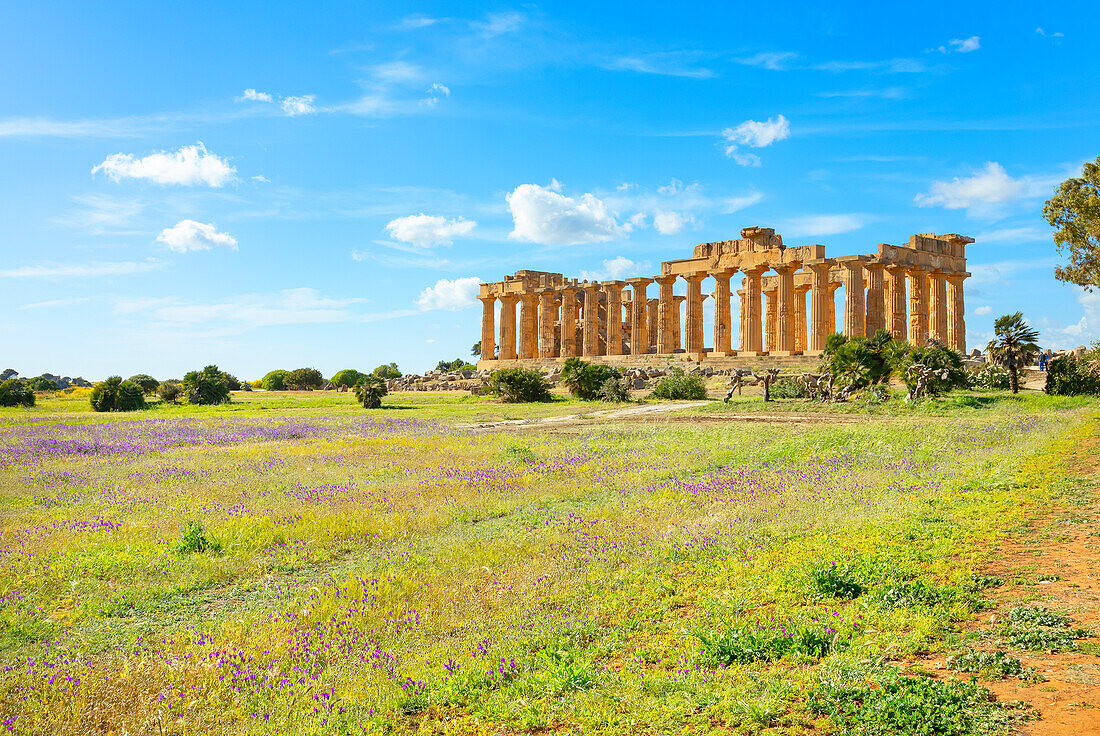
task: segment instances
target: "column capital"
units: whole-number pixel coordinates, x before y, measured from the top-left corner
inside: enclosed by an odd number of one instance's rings
[[[871,271],[884,270],[887,265],[885,262],[879,261],[871,261],[863,264],[863,266],[867,271]]]
[[[663,275],[652,278],[654,282],[661,286],[666,286],[670,284],[674,284],[678,277],[675,275]]]
[[[681,274],[682,278],[687,282],[691,283],[692,282],[699,283],[710,275],[705,271],[697,271],[695,272]]]
[[[929,275],[932,271],[930,268],[921,266],[906,266],[905,269],[906,273],[911,276]]]
[[[601,289],[601,285],[596,282],[583,282],[580,286],[581,289],[587,293],[592,292],[597,292]]]
[[[954,273],[950,273],[946,275],[947,280],[952,283],[961,284],[963,280],[964,280],[972,275],[968,272],[958,272]]]
[[[799,285],[797,283],[794,287],[795,294],[803,294],[807,292],[811,289],[811,284],[805,284]]]
[[[503,303],[509,303],[514,304],[519,301],[520,295],[513,293],[505,293],[507,294],[502,294],[497,298]]]
[[[786,263],[774,264],[770,267],[778,274],[783,274],[792,273],[801,268],[802,263],[799,261],[787,261]]]
[[[710,271],[708,274],[717,279],[725,279],[732,278],[733,275],[737,273],[739,269],[735,267],[729,267]]]
[[[642,277],[634,277],[625,280],[630,287],[643,288],[654,281],[654,278]]]
[[[605,281],[599,282],[602,288],[610,291],[614,290],[621,291],[626,285],[626,281],[618,280],[609,280]]]
[[[758,277],[772,268],[769,265],[761,264],[758,265],[740,269],[741,271],[746,277],[751,278]]]
[[[498,297],[492,293],[487,295],[479,295],[476,297],[484,303],[494,304]]]

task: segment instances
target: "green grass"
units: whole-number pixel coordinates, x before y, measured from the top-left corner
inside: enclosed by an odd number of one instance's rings
[[[599,412],[608,405],[560,398],[545,405],[510,405],[448,393],[391,394],[380,411],[363,411],[349,394],[253,392],[221,407],[158,407],[127,415],[94,415],[75,397],[47,397],[33,410],[0,410],[0,666],[0,713],[18,733],[528,733],[799,733],[822,729],[855,733],[1005,734],[1026,713],[990,700],[979,683],[932,681],[891,665],[925,652],[958,653],[957,625],[984,608],[983,590],[1008,583],[978,573],[994,542],[1054,504],[1090,505],[1097,479],[1075,477],[1065,459],[1097,430],[1098,403],[1035,395],[975,394],[916,404],[813,406],[800,401],[714,403],[655,420],[475,428],[479,423]],[[1071,638],[1079,631],[1028,608],[991,635]],[[101,454],[2,454],[34,438],[84,442]],[[955,668],[990,680],[1010,674],[1011,661],[956,653]],[[724,421],[748,413],[811,415],[808,421]]]

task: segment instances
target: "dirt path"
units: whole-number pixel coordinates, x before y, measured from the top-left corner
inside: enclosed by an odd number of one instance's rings
[[[476,423],[468,426],[477,429],[490,429],[504,427],[514,427],[519,428],[561,425],[575,422],[608,421],[638,418],[656,414],[661,414],[704,405],[708,403],[704,401],[691,401],[665,404],[647,404],[618,409],[611,409],[549,417]]]
[[[983,572],[1006,582],[986,594],[996,605],[963,628],[970,631],[989,631],[1005,620],[1008,609],[1023,605],[1043,607],[1071,616],[1073,625],[1100,634],[1100,498],[1091,488],[1081,504],[1051,509],[1026,531],[1003,542]],[[1022,724],[1019,733],[1034,736],[1071,736],[1100,733],[1100,653],[1100,637],[1078,639],[1078,645],[1093,653],[1077,651],[1054,653],[1032,652],[1003,648],[1045,677],[1045,682],[1031,683],[1013,679],[982,683],[1002,701],[1025,701],[1040,713],[1040,719]],[[1070,461],[1073,472],[1081,477],[1100,477],[1100,443],[1096,435],[1080,447]],[[1000,648],[994,642],[978,642],[973,646],[991,651]]]

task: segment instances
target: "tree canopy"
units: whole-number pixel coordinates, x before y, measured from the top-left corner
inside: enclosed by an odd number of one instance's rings
[[[1057,279],[1084,287],[1088,292],[1100,285],[1100,156],[1094,162],[1084,164],[1082,176],[1068,179],[1062,183],[1054,196],[1044,204],[1043,214],[1048,223],[1055,228],[1054,239],[1058,252],[1068,256],[1068,264],[1054,268]]]
[[[1040,350],[1037,343],[1038,331],[1033,328],[1024,320],[1022,311],[1009,315],[1003,315],[996,320],[994,326],[995,338],[988,343],[987,350],[992,360],[1008,369],[1012,393],[1017,393],[1019,389],[1018,378],[1018,369],[1024,367],[1034,360]]]

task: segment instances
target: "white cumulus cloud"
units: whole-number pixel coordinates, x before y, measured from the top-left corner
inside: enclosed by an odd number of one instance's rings
[[[423,290],[417,300],[417,304],[421,310],[440,310],[457,311],[475,305],[481,281],[476,277],[463,277],[451,280],[443,279],[437,281],[434,285]]]
[[[637,262],[622,256],[618,256],[612,259],[606,259],[602,261],[602,269],[595,271],[581,270],[580,278],[591,281],[620,280],[646,274],[651,268],[649,261]]]
[[[657,211],[653,217],[654,227],[660,234],[675,234],[681,232],[688,221],[682,214],[674,211]]]
[[[476,221],[465,219],[461,217],[450,219],[440,216],[432,216],[421,213],[392,220],[385,226],[394,240],[425,248],[440,245],[451,245],[455,237],[469,236],[477,226]]]
[[[92,170],[93,175],[102,171],[116,183],[124,179],[142,179],[163,185],[173,184],[184,185],[205,184],[212,187],[220,187],[235,180],[236,170],[218,155],[208,152],[203,143],[199,142],[194,145],[185,146],[174,152],[164,151],[151,154],[143,158],[137,158],[132,154],[117,153],[109,156]]]
[[[761,148],[769,146],[775,142],[789,138],[790,134],[789,121],[782,114],[764,121],[746,120],[734,128],[723,129],[722,136],[726,141],[725,154],[743,166],[757,166],[761,163],[758,155],[740,152],[739,146],[747,146],[753,148]]]
[[[533,184],[520,185],[505,197],[513,218],[514,228],[509,237],[516,240],[549,244],[569,245],[609,241],[624,236],[633,228],[629,225],[620,225],[611,209],[601,200],[589,192],[577,198],[569,197],[560,193],[560,184],[554,180],[548,188]]]
[[[923,207],[940,206],[949,209],[977,208],[979,210],[988,210],[990,206],[1011,201],[1023,196],[1027,191],[1028,187],[1025,181],[1011,178],[1002,166],[995,162],[987,162],[983,168],[970,177],[956,177],[951,181],[933,181],[927,193],[918,194],[915,199],[916,204]]]
[[[984,306],[978,306],[974,311],[975,316],[983,316],[992,314],[992,307],[988,305],[982,305]]]
[[[249,88],[244,90],[240,97],[237,98],[238,101],[246,101],[269,102],[273,101],[272,95],[264,92],[260,92],[253,88]]]
[[[947,44],[925,50],[928,52],[937,52],[943,54],[955,52],[960,53],[968,53],[981,49],[980,37],[975,35],[964,39],[950,39]]]
[[[302,96],[289,96],[282,99],[280,105],[285,114],[289,116],[305,115],[314,113],[317,109],[314,104],[315,95],[304,95]]]
[[[184,253],[189,251],[208,250],[218,247],[237,250],[237,239],[226,233],[218,232],[215,225],[198,222],[190,219],[186,219],[179,222],[176,226],[162,230],[156,241],[165,244],[170,250],[180,253]]]

